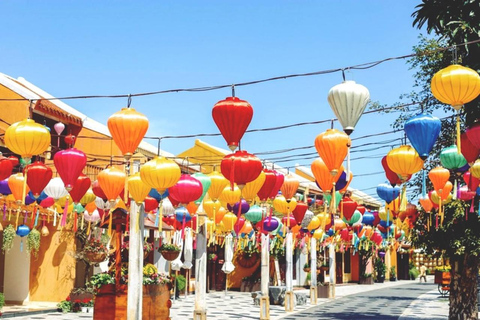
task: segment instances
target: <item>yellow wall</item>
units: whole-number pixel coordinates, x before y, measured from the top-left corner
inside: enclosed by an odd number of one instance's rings
[[[28,108],[29,104],[29,101],[22,100],[20,101],[0,101],[0,118],[6,122],[10,124],[25,119],[29,116]],[[0,96],[3,99],[13,99],[24,98],[7,88],[0,84]],[[8,127],[8,125],[0,121],[0,133],[3,133]]]

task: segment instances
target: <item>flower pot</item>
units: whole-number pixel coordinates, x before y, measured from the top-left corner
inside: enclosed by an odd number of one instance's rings
[[[303,268],[304,272],[308,273],[309,272],[311,271],[311,268],[304,268],[304,270]]]
[[[259,261],[260,257],[259,253],[253,253],[253,254],[249,256],[243,255],[239,255],[236,260],[237,260],[238,265],[242,267],[243,268],[250,268],[256,265],[257,262]]]
[[[169,261],[173,261],[174,260],[179,256],[180,252],[181,251],[160,251],[161,255],[163,256],[165,260]]]
[[[106,253],[102,253],[88,252],[88,251],[84,253],[86,257],[90,262],[99,263],[105,261],[107,254]]]

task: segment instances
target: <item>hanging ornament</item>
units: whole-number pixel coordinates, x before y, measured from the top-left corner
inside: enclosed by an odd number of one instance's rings
[[[469,165],[474,165],[473,164],[480,154],[480,149],[471,142],[466,133],[462,133],[461,136],[461,153],[465,158],[467,161]]]
[[[471,126],[472,127],[466,129],[466,134],[471,143],[476,146],[477,149],[480,149],[480,123],[475,123],[475,124]]]
[[[132,199],[139,205],[141,205],[149,194],[151,187],[146,184],[141,180],[140,173],[138,172],[128,177],[128,187],[129,193]],[[153,199],[156,201],[158,200]],[[157,204],[158,206],[158,201]]]
[[[6,147],[10,149],[13,153],[20,154],[27,164],[33,155],[39,155],[46,151],[50,145],[51,138],[50,133],[43,125],[36,123],[31,119],[27,119],[15,123],[9,126],[5,132],[4,138]]]
[[[263,169],[264,177],[265,177],[264,182],[259,190],[258,189],[257,196],[259,197],[260,201],[265,201],[269,198],[270,194],[271,194],[276,182],[276,176],[274,171],[272,170],[267,169]]]
[[[26,187],[24,175],[22,173],[18,173],[10,176],[8,180],[8,186],[12,193],[14,198],[17,202],[18,203],[25,203],[25,198],[29,191],[29,189],[27,185]]]
[[[433,169],[429,172],[428,176],[432,183],[436,191],[442,190],[445,185],[448,181],[450,177],[450,173],[449,170],[439,166]]]
[[[52,170],[43,163],[39,161],[38,161],[26,166],[24,169],[24,173],[27,178],[27,184],[32,192],[34,197],[38,198],[51,179],[53,174]]]
[[[216,103],[212,110],[212,116],[223,137],[226,141],[229,148],[233,151],[238,147],[239,143],[252,119],[253,115],[253,108],[248,102],[235,97],[227,97],[227,98]]]
[[[0,157],[0,180],[3,180],[7,178],[12,174],[13,168],[13,162],[8,158],[1,156]]]
[[[246,184],[244,188],[242,190],[242,197],[246,200],[250,202],[254,201],[257,196],[257,194],[262,187],[265,182],[266,178],[266,175],[264,171],[261,171],[258,177],[254,180]]]
[[[242,190],[246,183],[253,181],[259,176],[262,170],[262,164],[259,158],[255,156],[244,151],[237,151],[234,153],[226,156],[222,159],[221,166],[221,171],[225,178],[229,180],[232,188],[235,182],[241,190]]]
[[[315,140],[315,146],[317,151],[319,155],[322,159],[332,175],[332,176],[336,176],[347,154],[350,143],[350,139],[348,135],[335,129],[328,129],[328,130],[318,135]]]
[[[274,170],[275,178],[276,178],[275,183],[273,187],[269,196],[269,199],[272,200],[277,196],[279,191],[283,184],[285,179],[285,176],[279,172]]]
[[[79,150],[74,148],[69,149],[60,151],[55,154],[54,159],[54,163],[58,173],[62,179],[65,185],[65,188],[70,191],[85,167],[87,159],[85,153]]]
[[[459,153],[456,145],[452,145],[452,146],[444,148],[441,152],[440,155],[440,160],[442,165],[446,168],[454,171],[460,168],[461,168],[467,164],[467,161],[464,156],[460,153]]]
[[[125,172],[121,170],[114,167],[110,167],[101,171],[97,176],[98,181],[101,188],[106,195],[106,199],[111,202],[112,207],[117,198],[120,194],[124,188],[125,184],[126,176]]]
[[[90,178],[83,174],[80,174],[80,175],[75,183],[69,193],[72,199],[75,203],[80,203],[82,199],[89,189],[91,185],[91,181]],[[94,197],[91,201],[95,201]]]
[[[143,165],[140,170],[140,174],[142,181],[151,187],[156,189],[160,194],[164,194],[165,190],[171,187],[177,183],[180,178],[181,174],[181,170],[177,163],[172,160],[157,156]]]
[[[192,177],[198,180],[199,180],[202,185],[202,194],[197,200],[196,198],[195,202],[198,206],[203,200],[210,187],[211,183],[211,178],[207,175],[204,174],[200,172],[199,172],[192,174]]]
[[[173,186],[169,188],[169,196],[170,196],[181,204],[187,205],[188,203],[197,199],[201,196],[203,191],[203,187],[200,181],[191,176],[183,173],[177,183]]]
[[[402,181],[403,182],[407,181],[409,176],[417,172],[422,169],[423,165],[423,161],[413,147],[407,145],[403,145],[399,147],[391,150],[387,155],[387,163],[389,168],[400,176]]]
[[[60,136],[63,131],[64,131],[65,127],[65,125],[61,122],[57,122],[59,123],[54,124],[54,129],[57,134],[57,147],[60,147]]]
[[[407,120],[404,125],[404,130],[409,140],[419,155],[422,160],[426,160],[435,143],[440,133],[441,127],[441,122],[438,118],[431,115],[422,113]]]
[[[280,189],[287,202],[289,202],[294,199],[294,197],[298,189],[299,185],[299,180],[292,174],[290,173],[285,176],[284,181]]]

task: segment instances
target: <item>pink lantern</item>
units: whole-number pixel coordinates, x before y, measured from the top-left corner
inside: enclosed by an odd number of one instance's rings
[[[472,175],[471,172],[468,171],[463,174],[463,179],[466,184],[467,185],[469,190],[476,191],[480,184],[480,179],[477,178]]]
[[[286,226],[290,226],[291,229],[297,225],[297,222],[294,216],[285,216],[283,217],[282,218],[282,223]],[[289,220],[291,221],[288,221]]]
[[[203,186],[199,180],[187,174],[182,174],[178,182],[173,186],[168,189],[169,193],[169,197],[179,203],[187,205],[189,202],[197,200],[202,194],[203,190]]]
[[[54,129],[58,136],[57,143],[57,147],[59,147],[60,143],[60,136],[63,131],[64,131],[65,127],[65,125],[63,123],[59,122],[54,125]]]
[[[467,185],[465,185],[458,188],[458,192],[457,195],[458,199],[465,201],[471,200],[475,197],[476,193],[476,191],[470,191]]]
[[[63,150],[56,153],[54,157],[54,163],[58,173],[64,183],[67,190],[70,191],[73,187],[85,166],[87,159],[85,153],[79,150],[74,148]]]

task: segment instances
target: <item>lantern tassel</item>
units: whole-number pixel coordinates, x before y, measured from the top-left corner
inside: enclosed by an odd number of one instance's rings
[[[5,222],[6,218],[6,203],[4,203],[3,206],[3,219]]]
[[[25,174],[24,179],[22,195],[22,205],[25,205],[26,190],[27,182],[28,170],[25,170]]]
[[[85,220],[84,215],[82,215],[81,223],[81,227],[82,231],[84,228],[84,224]]]
[[[87,236],[90,235],[91,227],[91,223],[92,222],[88,221],[87,234],[86,232]]]
[[[38,221],[40,213],[40,212],[39,208],[37,208],[35,220],[34,226],[36,227],[38,225]]]
[[[159,211],[159,217],[160,215],[159,220],[160,218],[159,223],[159,232],[161,233],[163,230],[163,205],[161,205]]]
[[[346,179],[347,183],[350,179],[350,147],[348,147],[347,156],[347,164]]]
[[[340,219],[343,219],[343,215],[344,205],[343,199],[341,202],[341,206]]]
[[[470,208],[470,213],[473,213],[474,211],[474,198],[472,198]]]
[[[78,221],[78,216],[76,210],[74,213],[73,231],[73,232],[77,232],[78,226],[77,227]]]
[[[332,197],[331,201],[332,201],[331,207],[331,211],[334,215],[336,211],[336,191],[335,186],[336,188],[336,184],[334,181],[332,191]]]
[[[56,226],[57,218],[57,209],[55,205],[54,210],[54,214],[53,212],[54,219],[53,224],[54,228]]]
[[[64,211],[62,216],[62,220],[61,221],[60,226],[63,227],[66,225],[68,211],[68,207],[69,203],[68,202],[69,198],[67,195],[66,200]]]
[[[20,208],[17,209],[17,213],[15,227],[16,229],[18,226],[18,222],[20,214]]]
[[[457,191],[458,193],[457,186],[457,179],[454,179],[454,183],[453,196],[453,200],[456,200],[457,198]]]
[[[109,210],[109,219],[108,230],[108,234],[111,238],[112,235],[112,231],[113,219],[113,210]]]
[[[406,198],[406,184],[404,184],[402,190],[402,192],[400,202],[401,200],[399,211],[402,212],[406,210],[407,199]]]
[[[461,154],[461,142],[460,125],[460,110],[457,110],[456,125],[456,132],[457,150],[458,154]]]
[[[216,229],[216,207],[215,205],[216,201],[214,201],[213,208],[213,221],[212,234]]]
[[[183,239],[185,238],[185,234],[186,220],[186,214],[183,215],[182,224],[182,229],[181,238]],[[233,228],[233,222],[232,224],[232,230]]]
[[[426,199],[426,170],[424,170],[426,169],[422,170],[422,198]]]

